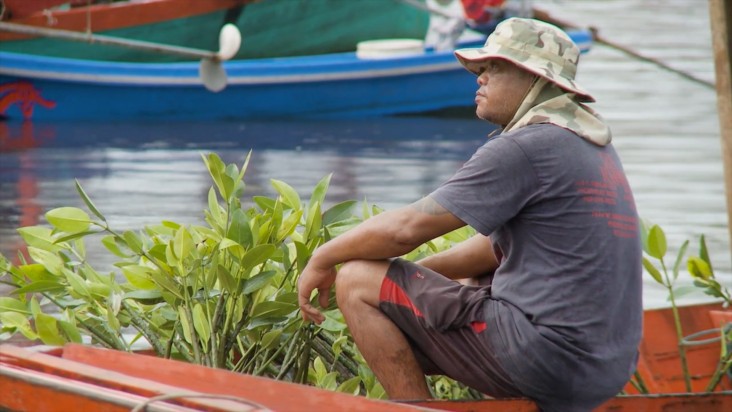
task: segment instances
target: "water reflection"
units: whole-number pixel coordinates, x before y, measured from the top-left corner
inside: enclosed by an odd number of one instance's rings
[[[43,124],[0,122],[0,253],[12,256],[21,244],[16,228],[45,222],[42,214],[56,206],[84,206],[74,188],[74,179],[78,180],[112,224],[121,229],[137,228],[166,219],[187,223],[202,222],[207,190],[212,185],[200,155],[209,151],[217,152],[227,162],[242,163],[248,152],[252,150],[252,158],[245,180],[247,184],[246,197],[274,192],[269,183],[272,178],[283,180],[299,190],[304,198],[322,177],[333,174],[328,200],[333,203],[348,199],[364,199],[388,208],[411,202],[428,193],[457,169],[494,127],[486,123],[462,118],[410,117],[346,121],[316,122],[278,122],[102,123],[71,123]]]

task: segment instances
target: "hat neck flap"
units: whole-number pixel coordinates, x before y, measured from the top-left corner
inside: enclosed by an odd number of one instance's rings
[[[502,134],[531,124],[550,123],[569,130],[592,143],[601,146],[605,146],[611,142],[612,136],[610,129],[600,115],[590,108],[578,101],[576,95],[565,91],[543,77],[538,77],[528,91],[513,118],[503,130]]]

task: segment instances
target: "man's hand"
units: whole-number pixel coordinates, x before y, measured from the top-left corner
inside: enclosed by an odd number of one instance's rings
[[[318,289],[318,301],[321,308],[327,308],[330,295],[330,290],[335,281],[336,271],[334,267],[326,268],[319,268],[315,266],[312,260],[304,269],[298,280],[298,300],[303,319],[307,321],[312,321],[318,324],[322,323],[325,319],[323,313],[311,304],[310,300],[313,290]]]

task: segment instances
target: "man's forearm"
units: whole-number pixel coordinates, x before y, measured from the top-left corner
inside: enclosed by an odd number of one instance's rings
[[[405,240],[404,236],[400,237],[398,232],[404,223],[401,221],[400,210],[380,214],[370,218],[351,230],[329,241],[317,249],[311,259],[311,263],[323,268],[331,267],[350,260],[359,259],[377,260],[400,256],[412,250],[421,244],[421,242]]]
[[[457,279],[472,278],[488,274],[493,271],[499,266],[492,248],[492,244],[489,238],[480,234],[477,234],[471,238],[445,251],[427,257],[417,262],[419,264],[437,272],[451,279]]]

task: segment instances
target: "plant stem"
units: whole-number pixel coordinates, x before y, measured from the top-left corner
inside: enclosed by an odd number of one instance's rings
[[[295,349],[298,347],[299,339],[298,339],[303,329],[299,328],[298,327],[291,337],[289,341],[289,345],[279,372],[275,378],[275,379],[279,380],[283,378],[289,371],[297,358]]]
[[[683,342],[683,332],[677,305],[676,304],[672,284],[670,281],[668,274],[667,269],[663,260],[660,261],[664,274],[667,288],[669,292],[669,296],[671,303],[677,337],[677,346],[678,346],[682,372],[684,378],[685,388],[687,392],[692,392],[691,380],[686,357],[686,351]]]
[[[724,374],[729,370],[732,365],[732,351],[730,351],[721,359],[706,389],[706,392],[711,392],[715,390],[721,379]]]
[[[642,377],[638,371],[636,370],[632,379],[629,380],[629,382],[639,393],[644,394],[648,394],[649,392]]]
[[[151,330],[149,326],[152,324],[141,317],[129,304],[122,300],[122,306],[129,316],[130,316],[132,324],[138,329],[153,347],[158,356],[162,355],[165,351],[165,348],[155,332]]]

